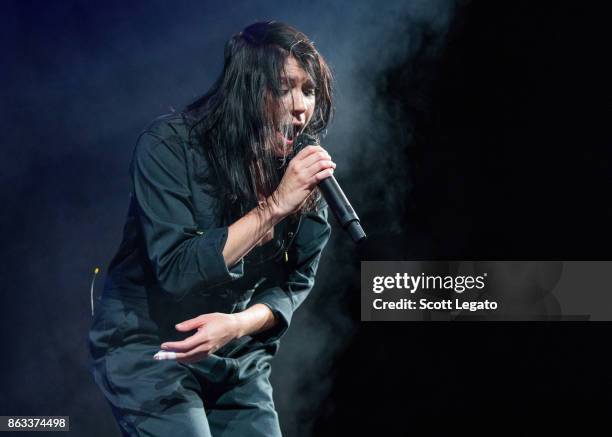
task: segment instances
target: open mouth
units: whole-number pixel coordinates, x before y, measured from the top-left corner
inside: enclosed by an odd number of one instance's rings
[[[295,138],[299,132],[299,126],[293,125],[291,125],[282,130],[284,131],[282,132],[278,132],[278,136],[282,143],[289,146],[293,144]]]

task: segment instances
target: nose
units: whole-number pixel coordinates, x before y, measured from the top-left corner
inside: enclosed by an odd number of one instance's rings
[[[294,117],[301,119],[301,115],[306,111],[306,108],[303,96],[301,92],[297,91],[292,93],[292,108],[291,112]]]

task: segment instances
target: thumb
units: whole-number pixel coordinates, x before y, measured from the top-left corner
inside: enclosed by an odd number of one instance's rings
[[[205,318],[204,320],[204,315],[201,315],[201,316],[181,322],[175,325],[176,329],[183,332],[186,331],[190,331],[196,329],[204,324]]]

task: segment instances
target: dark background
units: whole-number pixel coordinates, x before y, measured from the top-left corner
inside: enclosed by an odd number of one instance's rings
[[[287,436],[360,435],[445,435],[464,431],[542,435],[574,429],[582,435],[597,417],[605,418],[610,405],[609,323],[359,323],[359,261],[364,260],[441,259],[574,260],[609,260],[612,184],[611,151],[603,115],[610,111],[603,62],[608,56],[605,11],[585,2],[448,1],[370,2],[349,2],[103,2],[4,2],[0,30],[2,48],[0,130],[2,137],[2,235],[0,328],[4,345],[0,391],[0,415],[69,415],[74,436],[119,435],[110,412],[87,370],[86,334],[90,323],[89,284],[94,266],[104,269],[118,245],[128,200],[127,164],[137,134],[154,116],[179,108],[207,89],[220,71],[223,41],[258,18],[290,22],[310,36],[337,75],[337,116],[324,143],[338,164],[337,174],[362,219],[370,239],[357,249],[337,227],[319,270],[318,283],[307,303],[300,309],[276,359],[273,380],[282,426]]]

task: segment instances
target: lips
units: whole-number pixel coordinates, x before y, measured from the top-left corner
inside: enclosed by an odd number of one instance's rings
[[[285,145],[292,145],[293,143],[293,134],[291,134],[287,137],[282,134],[281,132],[277,132],[277,136],[280,142]]]
[[[278,132],[279,139],[285,144],[288,145],[292,145],[295,138],[300,131],[301,131],[302,125],[298,124],[291,124],[293,125],[289,126],[285,129],[283,129],[283,131],[287,131],[287,136],[284,135],[280,132]]]

